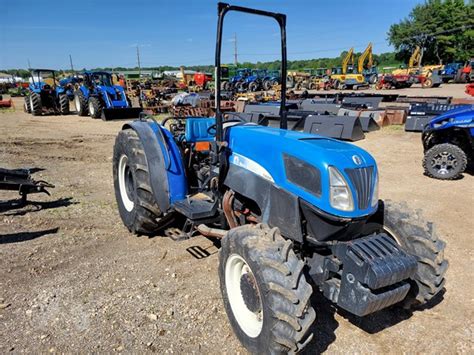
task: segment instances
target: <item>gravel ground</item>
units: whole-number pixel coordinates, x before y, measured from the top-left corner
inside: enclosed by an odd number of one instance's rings
[[[230,329],[221,300],[217,277],[218,245],[203,237],[178,242],[162,237],[133,237],[123,226],[118,214],[113,191],[111,162],[113,141],[123,122],[104,122],[74,115],[35,117],[13,110],[1,111],[0,165],[8,167],[38,167],[46,169],[35,176],[56,184],[51,196],[31,195],[32,202],[20,209],[12,209],[0,202],[0,352],[27,353],[121,352],[130,353],[156,352],[165,353],[245,353]],[[433,307],[412,314],[393,308],[359,319],[337,310],[316,293],[313,300],[317,314],[313,341],[307,352],[352,353],[474,353],[474,298],[472,232],[474,225],[474,180],[470,174],[457,181],[437,181],[424,176],[421,169],[422,149],[419,134],[406,133],[399,127],[389,127],[370,134],[358,144],[374,155],[379,164],[381,179],[381,197],[408,202],[411,207],[423,209],[427,219],[436,222],[439,232],[447,243],[446,255],[450,262],[445,295]],[[2,193],[2,199],[16,198],[16,194]],[[192,250],[199,250],[204,257],[197,260]],[[20,108],[21,100],[14,100]]]

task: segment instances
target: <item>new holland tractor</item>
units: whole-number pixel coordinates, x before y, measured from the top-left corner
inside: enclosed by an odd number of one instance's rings
[[[74,94],[74,98],[76,110],[80,116],[85,116],[89,115],[93,118],[102,118],[103,120],[118,119],[137,118],[142,110],[141,108],[133,108],[122,86],[113,84],[112,76],[109,72],[96,71],[94,72],[86,72],[82,73],[83,79],[82,83]]]
[[[220,239],[219,266],[220,289],[229,321],[237,337],[250,352],[259,354],[297,352],[311,342],[316,312],[310,300],[314,288],[341,308],[361,317],[396,304],[412,307],[425,305],[443,290],[447,263],[443,256],[445,243],[438,238],[432,225],[423,220],[419,212],[410,210],[407,205],[378,199],[378,172],[376,162],[370,154],[354,145],[321,136],[287,130],[286,89],[287,58],[286,51],[286,15],[219,3],[215,68],[220,68],[224,17],[231,11],[264,16],[275,19],[280,26],[282,37],[280,128],[271,128],[246,121],[239,113],[225,114],[221,112],[220,75],[216,69],[216,118],[193,117],[165,119],[161,124],[144,118],[125,124],[116,138],[113,156],[114,187],[120,215],[124,224],[132,233],[140,235],[156,235],[173,225],[179,225],[183,239],[197,234]]]
[[[61,86],[56,77],[56,71],[49,69],[32,69],[30,72],[31,76],[28,88],[28,94],[24,99],[24,111],[38,117],[43,114],[60,114],[65,115],[69,114],[69,109],[68,88]]]

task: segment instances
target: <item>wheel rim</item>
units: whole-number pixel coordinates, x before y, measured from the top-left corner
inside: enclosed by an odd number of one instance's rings
[[[95,109],[93,104],[92,101],[89,101],[89,111],[91,116],[93,116],[95,113]]]
[[[435,155],[431,161],[431,165],[433,169],[434,169],[441,175],[446,175],[453,171],[456,167],[457,165],[457,161],[456,157],[452,154],[448,152],[444,151]]]
[[[79,112],[80,112],[81,106],[81,104],[79,96],[76,96],[75,99],[75,103],[76,111]]]
[[[130,168],[128,164],[128,158],[126,155],[122,155],[119,161],[118,174],[120,195],[124,206],[127,211],[130,212],[133,210],[134,206],[133,198],[134,194],[133,181],[133,176]]]
[[[232,254],[227,260],[225,268],[225,275],[226,291],[233,314],[240,327],[249,337],[254,338],[260,334],[263,326],[263,309],[260,294],[254,274],[247,263],[240,255]]]

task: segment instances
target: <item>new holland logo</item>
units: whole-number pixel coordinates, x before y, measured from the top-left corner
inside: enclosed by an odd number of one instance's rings
[[[352,158],[353,162],[357,165],[361,165],[362,163],[362,161],[360,157],[356,155],[353,155]]]

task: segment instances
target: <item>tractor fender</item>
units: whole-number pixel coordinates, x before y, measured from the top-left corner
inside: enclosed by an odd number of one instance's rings
[[[168,212],[173,202],[180,200],[185,198],[187,193],[187,184],[184,167],[179,149],[176,144],[170,132],[156,123],[137,120],[124,125],[121,129],[133,129],[137,134],[143,146],[148,166],[150,180],[150,184],[155,200],[162,211]]]
[[[84,86],[80,86],[79,89],[83,94],[85,98],[88,98],[90,93],[88,88]]]

